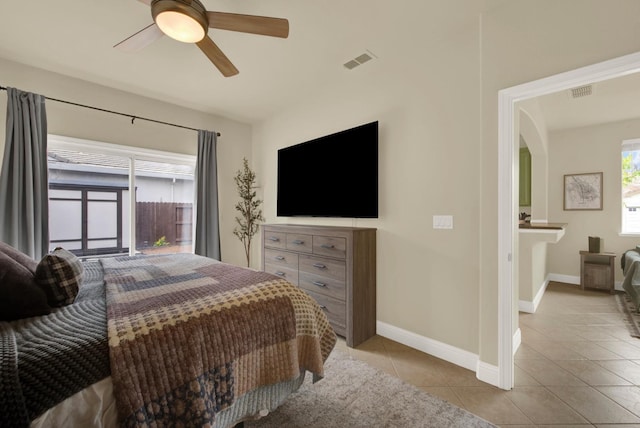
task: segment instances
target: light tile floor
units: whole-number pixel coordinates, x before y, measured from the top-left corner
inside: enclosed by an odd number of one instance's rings
[[[630,336],[616,302],[615,296],[597,291],[581,291],[578,286],[551,282],[536,313],[532,314],[521,313],[519,318],[522,335],[522,343],[515,357],[515,389],[505,391],[476,380],[475,373],[382,337],[376,336],[354,349],[346,347],[344,341],[339,342],[338,347],[353,356],[390,374],[472,412],[499,426],[506,427],[617,427],[640,428],[640,340]]]

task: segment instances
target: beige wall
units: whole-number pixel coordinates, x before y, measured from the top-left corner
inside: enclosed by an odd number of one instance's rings
[[[242,246],[233,233],[235,211],[234,207],[237,196],[233,176],[242,165],[242,157],[251,157],[251,129],[249,125],[155,100],[112,89],[91,83],[0,59],[0,85],[40,94],[50,97],[179,124],[200,129],[216,130],[222,134],[218,141],[218,157],[222,255],[224,260],[241,265],[245,264]],[[129,118],[63,104],[48,100],[46,104],[49,133],[91,140],[195,155],[197,151],[197,132],[137,120],[133,126]],[[0,159],[4,151],[6,106],[6,91],[1,91],[0,96],[0,136]]]
[[[519,300],[524,302],[533,303],[534,299],[539,291],[545,280],[546,273],[547,247],[547,242],[541,241],[540,236],[530,233],[521,233],[519,237]]]
[[[498,154],[498,90],[640,50],[639,3],[635,1],[543,1],[509,1],[481,17],[465,31],[437,44],[429,44],[427,40],[416,40],[414,46],[397,47],[406,52],[406,62],[401,65],[378,62],[346,75],[342,84],[317,88],[313,95],[254,128],[253,141],[254,163],[262,182],[267,221],[372,226],[378,228],[378,320],[409,331],[480,355],[482,361],[496,366],[498,359],[498,264],[497,260]],[[275,217],[276,149],[367,122],[380,120],[380,218],[376,220],[287,219]],[[434,214],[451,214],[454,218],[454,230],[433,230],[431,223]]]
[[[565,236],[559,243],[549,247],[548,269],[550,273],[572,276],[580,276],[579,251],[588,249],[588,236],[598,236],[602,238],[601,250],[617,253],[615,274],[617,282],[622,280],[622,272],[619,264],[621,255],[625,250],[635,247],[638,243],[638,237],[619,236],[621,225],[621,144],[623,140],[640,137],[640,119],[580,128],[550,133],[549,138],[550,143],[549,174],[550,189],[549,198],[550,216],[568,224]],[[603,172],[603,211],[563,211],[563,174],[584,173],[589,172]]]
[[[314,224],[333,224],[377,227],[377,317],[379,321],[473,352],[478,350],[478,256],[479,247],[477,214],[479,210],[479,101],[478,72],[479,62],[477,42],[478,27],[474,27],[439,45],[425,47],[423,40],[416,39],[415,46],[407,46],[407,61],[400,70],[394,62],[381,59],[348,72],[340,85],[321,88],[319,93],[255,128],[253,152],[258,175],[263,177],[266,221]],[[276,218],[276,185],[277,149],[368,122],[379,120],[379,220]],[[454,230],[433,230],[432,215],[453,214]]]

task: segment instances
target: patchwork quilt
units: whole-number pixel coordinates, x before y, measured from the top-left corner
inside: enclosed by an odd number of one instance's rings
[[[318,377],[323,376],[323,364],[337,341],[324,313],[317,303],[299,288],[274,275],[222,263],[192,254],[122,257],[102,259],[106,290],[108,335],[111,370],[120,421],[123,426],[208,426],[213,424],[217,413],[233,404],[239,397],[261,386],[270,385],[296,378],[306,370]]]

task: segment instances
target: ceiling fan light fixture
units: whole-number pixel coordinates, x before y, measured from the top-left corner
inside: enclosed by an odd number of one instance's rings
[[[208,19],[204,7],[196,0],[189,1],[177,0],[154,0],[151,5],[152,16],[156,24],[164,34],[176,40],[187,43],[195,43],[200,41],[206,36],[208,27]]]
[[[282,38],[287,38],[289,34],[289,24],[288,19],[211,11],[207,11],[199,0],[138,0],[150,7],[153,23],[117,44],[113,47],[130,52],[145,47],[162,36],[166,35],[176,40],[196,45],[225,77],[237,75],[239,71],[224,53],[208,35],[208,28]]]
[[[205,36],[205,31],[196,20],[180,12],[170,11],[166,11],[159,14],[156,18],[155,22],[164,34],[176,40],[187,43],[194,43],[200,41]]]

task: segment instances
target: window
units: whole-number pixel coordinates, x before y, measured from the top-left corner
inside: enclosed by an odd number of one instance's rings
[[[87,256],[111,254],[143,254],[192,252],[195,157],[55,136],[49,136],[48,144],[50,231],[51,247],[62,246],[80,256]]]
[[[141,253],[184,252],[192,252],[194,183],[194,165],[180,165],[167,161],[137,160],[134,165],[136,189],[136,250]]]
[[[128,240],[123,239],[125,233],[126,225],[123,221],[123,195],[127,197],[128,189],[103,186],[92,186],[80,184],[61,184],[50,182],[49,189],[49,207],[50,225],[55,226],[50,229],[50,242],[52,247],[61,246],[73,251],[78,255],[110,254],[128,252]]]
[[[621,232],[624,234],[640,234],[640,139],[626,140],[622,142],[622,154],[621,171],[622,181],[622,228]]]

